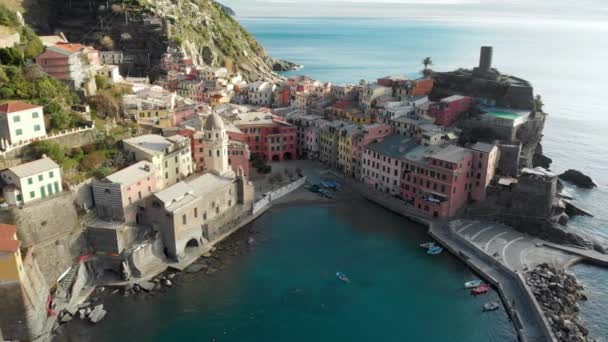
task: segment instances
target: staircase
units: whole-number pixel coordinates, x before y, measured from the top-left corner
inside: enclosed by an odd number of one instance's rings
[[[78,274],[78,271],[80,267],[80,262],[75,262],[71,267],[68,272],[62,279],[60,282],[61,289],[62,288],[66,293],[70,293],[72,287],[75,281]]]

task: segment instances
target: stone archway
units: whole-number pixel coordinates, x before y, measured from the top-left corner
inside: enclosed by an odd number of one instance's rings
[[[285,152],[283,155],[283,160],[292,160],[293,158],[292,153],[290,152]]]

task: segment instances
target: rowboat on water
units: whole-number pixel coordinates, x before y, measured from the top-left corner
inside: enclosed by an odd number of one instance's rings
[[[484,304],[482,310],[485,311],[493,311],[497,310],[500,306],[500,303],[497,301],[491,301],[493,302],[488,302]]]
[[[340,280],[346,283],[350,283],[350,279],[344,273],[340,272],[336,272],[336,277]]]
[[[484,294],[488,292],[490,290],[490,286],[486,284],[482,285],[481,285],[471,290],[471,294],[476,295]]]
[[[435,246],[435,242],[427,242],[425,243],[419,245],[419,246],[426,249],[429,249]]]
[[[475,288],[483,284],[481,280],[473,280],[465,283],[464,286],[466,289],[470,289]]]
[[[443,250],[443,248],[438,246],[434,246],[430,248],[429,248],[427,252],[427,254],[431,255],[435,255],[440,254]]]

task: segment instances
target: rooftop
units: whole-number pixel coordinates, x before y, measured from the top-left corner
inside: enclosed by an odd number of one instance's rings
[[[172,212],[177,210],[183,207],[189,203],[197,199],[213,192],[230,184],[234,181],[233,179],[225,178],[216,175],[212,173],[206,173],[198,177],[187,181],[183,181],[155,194],[156,197],[163,203],[166,210]]]
[[[59,168],[59,165],[55,163],[52,159],[46,157],[38,160],[22,164],[12,167],[8,169],[20,178],[23,178],[35,175],[44,172]]]
[[[16,227],[13,225],[1,223],[0,226],[0,252],[15,253],[19,249],[21,245],[21,241],[15,239]]]
[[[260,112],[248,112],[246,113],[239,113],[236,118],[237,119],[233,122],[237,127],[240,125],[268,125],[277,124],[277,122],[272,114],[268,113]]]
[[[516,110],[503,108],[493,107],[480,107],[485,113],[487,115],[493,116],[499,118],[510,120],[515,120],[530,113],[527,111]]]
[[[412,139],[408,138],[398,135],[392,135],[386,137],[380,141],[375,143],[370,144],[367,148],[378,153],[394,158],[401,159],[405,159],[409,152],[413,149],[419,145]]]
[[[472,146],[471,149],[478,151],[487,153],[491,152],[494,147],[494,145],[486,143],[480,142],[478,142]]]
[[[466,96],[458,95],[453,95],[442,99],[441,102],[448,103],[464,99],[464,98],[468,98]]]
[[[124,140],[124,143],[137,147],[147,153],[152,154],[164,154],[165,149],[173,145],[173,142],[166,138],[159,135],[153,134],[148,134]],[[188,139],[183,137],[181,138]]]
[[[42,108],[42,106],[28,103],[27,102],[19,101],[11,101],[13,102],[8,102],[1,104],[0,105],[0,114],[5,114],[23,111],[26,110],[38,108]]]
[[[421,146],[413,150],[408,154],[407,159],[414,161],[423,162],[428,158],[444,161],[451,163],[456,163],[462,161],[467,155],[471,153],[469,150],[455,145],[447,144],[440,145],[426,146]]]
[[[114,183],[118,183],[127,186],[133,184],[142,179],[147,177],[156,170],[153,164],[147,161],[141,161],[137,163],[125,168],[106,177],[105,179],[110,182]]]

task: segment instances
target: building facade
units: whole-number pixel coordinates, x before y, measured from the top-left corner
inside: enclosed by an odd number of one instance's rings
[[[0,137],[3,141],[3,148],[23,142],[30,141],[46,136],[46,129],[44,119],[43,107],[38,105],[31,104],[20,101],[5,103],[0,106]]]
[[[13,205],[23,205],[36,200],[44,199],[62,192],[63,190],[60,166],[50,158],[44,157],[41,159],[9,168],[0,172],[0,176],[2,180],[6,185],[3,190],[4,197],[8,204]]]

